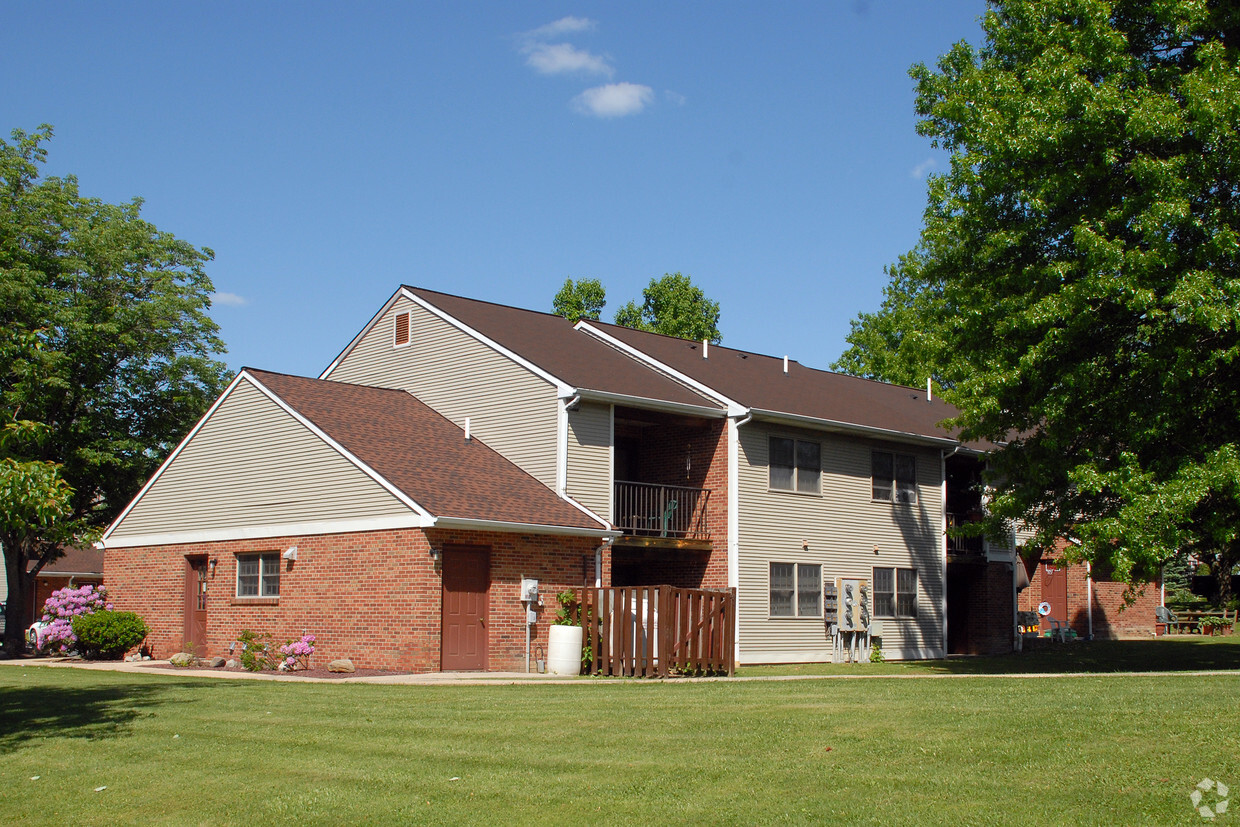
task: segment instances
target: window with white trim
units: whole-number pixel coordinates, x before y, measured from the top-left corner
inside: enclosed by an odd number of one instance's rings
[[[770,562],[770,617],[807,617],[820,618],[822,614],[822,566],[817,564],[799,564]]]
[[[394,318],[393,339],[394,347],[401,347],[408,346],[411,341],[411,312],[402,312],[395,314]]]
[[[917,617],[917,570],[900,568],[873,568],[874,613],[875,617]]]
[[[802,493],[820,493],[821,461],[821,445],[816,442],[780,437],[769,437],[769,487],[774,490],[796,491]]]
[[[240,598],[251,597],[279,597],[280,557],[279,551],[270,553],[242,554],[237,555],[236,597]]]
[[[900,503],[916,503],[916,458],[912,455],[880,451],[872,451],[872,500]]]

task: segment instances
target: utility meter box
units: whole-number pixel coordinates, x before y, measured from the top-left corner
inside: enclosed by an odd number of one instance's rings
[[[869,622],[868,594],[865,579],[836,578],[837,598],[837,617],[838,629],[843,632],[864,630]]]
[[[535,579],[523,579],[521,582],[521,601],[529,603],[537,603],[539,599],[539,581]]]

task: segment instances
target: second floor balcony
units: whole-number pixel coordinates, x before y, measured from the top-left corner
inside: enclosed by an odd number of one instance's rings
[[[643,483],[617,480],[614,484],[614,502],[613,524],[629,536],[672,540],[711,541],[706,519],[707,507],[711,490],[681,486]]]

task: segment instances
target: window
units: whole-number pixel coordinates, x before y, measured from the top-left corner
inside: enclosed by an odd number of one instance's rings
[[[820,492],[821,460],[821,448],[819,443],[778,437],[770,437],[769,480],[770,489],[793,491],[816,494]]]
[[[902,503],[916,503],[916,458],[912,455],[876,451],[872,453],[872,500]]]
[[[278,552],[237,555],[237,574],[236,597],[279,597],[279,570],[280,556]]]
[[[407,312],[404,312],[395,314],[394,321],[394,347],[408,346],[411,340],[411,313]]]
[[[917,573],[915,569],[873,568],[874,594],[874,613],[876,617],[916,617]]]
[[[822,614],[822,586],[821,565],[811,564],[772,563],[770,565],[770,616],[775,617],[809,617],[820,618]]]

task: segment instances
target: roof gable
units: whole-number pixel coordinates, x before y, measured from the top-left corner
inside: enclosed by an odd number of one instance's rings
[[[475,520],[599,530],[603,525],[475,438],[466,442],[462,430],[407,392],[246,369],[250,375],[386,481],[435,516]]]

